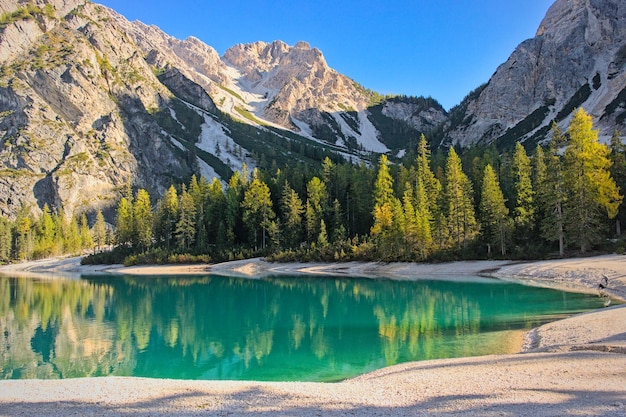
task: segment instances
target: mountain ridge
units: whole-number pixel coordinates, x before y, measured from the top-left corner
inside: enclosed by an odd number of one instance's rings
[[[615,108],[624,106],[624,100],[619,98],[626,87],[626,73],[623,63],[617,62],[626,55],[626,5],[616,0],[557,0],[550,8],[539,26],[535,37],[522,42],[505,62],[499,66],[487,84],[481,91],[464,104],[465,108],[456,125],[449,125],[445,131],[446,143],[467,146],[474,143],[525,141],[538,142],[544,139],[553,120],[563,128],[567,126],[574,108],[583,106],[593,117],[595,125],[604,139],[611,136],[615,127],[624,131],[623,109],[614,115],[606,108],[612,103]]]
[[[329,67],[322,52],[303,41],[291,46],[279,41],[232,45],[221,57],[214,48],[192,36],[180,41],[153,25],[130,21],[110,8],[83,0],[0,0],[0,213],[11,218],[24,205],[36,212],[45,204],[64,208],[67,214],[111,207],[128,182],[160,196],[171,183],[180,183],[193,174],[224,180],[244,166],[267,168],[272,165],[319,162],[326,155],[345,160],[368,161],[372,154],[404,155],[414,147],[421,133],[432,139],[432,148],[495,143],[504,148],[518,141],[533,143],[545,140],[552,120],[565,126],[574,107],[584,106],[595,118],[603,136],[611,136],[613,128],[626,128],[626,48],[625,7],[616,0],[557,0],[548,11],[534,38],[522,42],[496,71],[489,82],[469,94],[463,102],[448,112],[433,98],[381,97]]]

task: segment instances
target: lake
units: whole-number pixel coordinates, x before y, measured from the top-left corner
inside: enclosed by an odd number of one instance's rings
[[[603,307],[599,296],[564,292],[475,277],[461,279],[404,281],[381,279],[309,276],[242,279],[216,276],[154,277],[106,276],[41,280],[0,276],[0,379],[38,378],[49,379],[112,375],[184,379],[300,381],[337,381],[387,366],[409,361],[511,352],[520,331],[575,313]]]

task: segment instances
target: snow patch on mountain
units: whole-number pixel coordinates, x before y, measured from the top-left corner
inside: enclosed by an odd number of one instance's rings
[[[240,171],[244,163],[253,169],[256,165],[253,160],[245,155],[246,151],[237,144],[234,141],[229,135],[228,129],[208,115],[203,113],[204,121],[201,127],[201,133],[198,142],[196,146],[200,149],[209,153],[217,157],[234,171]]]
[[[384,144],[379,141],[379,133],[367,116],[367,111],[359,111],[358,114],[358,118],[360,123],[359,128],[361,134],[360,138],[361,138],[360,142],[365,149],[375,152],[380,153],[385,153],[390,150]]]

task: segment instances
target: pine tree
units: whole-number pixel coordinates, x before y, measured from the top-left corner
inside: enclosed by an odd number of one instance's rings
[[[37,236],[37,240],[35,246],[36,257],[45,257],[53,254],[55,246],[55,225],[49,207],[46,202],[42,210],[42,213],[36,224]]]
[[[12,240],[11,225],[10,223],[4,216],[0,215],[0,263],[8,263],[11,259]]]
[[[323,219],[320,222],[320,232],[318,237],[317,242],[318,247],[323,248],[327,247],[329,243],[328,240],[328,236],[327,232],[326,225]]]
[[[93,239],[97,250],[100,251],[106,243],[106,232],[107,234],[106,226],[103,214],[101,210],[97,211],[95,223],[93,227]]]
[[[128,246],[132,243],[134,230],[133,223],[133,211],[132,202],[125,197],[122,197],[118,204],[116,215],[116,223],[115,238],[118,245]]]
[[[315,242],[320,232],[320,223],[324,218],[327,208],[328,194],[326,186],[316,175],[307,184],[307,199],[305,212],[307,239],[310,243]]]
[[[156,237],[164,243],[167,251],[169,252],[175,239],[175,230],[179,215],[179,198],[175,187],[172,184],[166,191],[162,199],[157,204],[157,208],[155,218]]]
[[[34,243],[32,229],[33,225],[33,221],[28,207],[22,205],[18,211],[14,225],[15,230],[13,234],[15,241],[14,248],[15,246],[15,258],[21,261],[30,259],[32,256]]]
[[[225,210],[224,217],[226,229],[226,242],[233,245],[237,239],[237,235],[238,225],[241,220],[241,205],[243,197],[243,191],[245,182],[242,176],[239,172],[235,172],[230,178],[225,200]]]
[[[541,220],[546,216],[546,208],[541,199],[541,193],[540,191],[547,178],[547,168],[545,160],[545,154],[543,148],[538,144],[534,152],[531,162],[532,162],[532,185],[535,192],[535,229],[540,231]]]
[[[207,204],[206,208],[207,228],[208,240],[221,246],[227,242],[227,238],[225,233],[226,227],[226,223],[224,218],[224,214],[226,210],[226,198],[221,181],[215,177],[210,184],[207,191]],[[214,238],[211,240],[211,235]]]
[[[550,173],[542,181],[541,177],[537,177],[538,203],[544,210],[544,215],[541,222],[541,236],[548,241],[558,241],[560,258],[564,256],[565,244],[564,218],[563,207],[567,197],[564,181],[563,165],[559,153],[559,148],[564,145],[565,139],[563,134],[555,122],[551,128],[551,140],[545,156],[546,173]]]
[[[346,236],[346,229],[344,225],[344,217],[341,205],[338,199],[333,200],[332,213],[332,242],[335,243],[345,240]]]
[[[446,165],[446,176],[445,199],[448,210],[447,215],[447,222],[451,231],[452,237],[456,242],[457,249],[465,248],[468,242],[475,237],[477,230],[477,224],[472,200],[473,196],[473,192],[471,182],[462,169],[461,161],[454,148],[450,148]]]
[[[432,214],[438,212],[438,202],[442,187],[440,181],[435,176],[430,167],[430,153],[425,136],[422,133],[418,147],[417,166],[417,175],[424,188],[429,210]]]
[[[421,259],[425,259],[428,255],[430,253],[433,242],[432,231],[433,220],[426,192],[426,187],[423,186],[421,178],[418,178],[415,201],[415,221],[417,228],[418,247]]]
[[[335,179],[335,166],[329,157],[325,157],[324,161],[322,163],[322,173],[323,171],[322,179],[327,188],[328,194],[328,200],[326,203],[329,207],[331,201],[337,198],[338,193],[337,192],[338,187],[338,183]]]
[[[514,221],[518,237],[527,242],[531,237],[534,224],[535,209],[534,206],[534,193],[531,180],[531,168],[530,161],[523,146],[518,142],[516,146],[512,164],[515,194]]]
[[[81,240],[78,222],[74,215],[68,222],[66,221],[62,229],[63,231],[63,253],[76,254],[81,250]]]
[[[576,111],[568,129],[569,143],[564,156],[564,165],[565,182],[568,192],[568,196],[565,213],[567,217],[568,234],[573,243],[578,244],[582,253],[586,252],[601,236],[603,221],[607,216],[610,220],[615,217],[622,199],[616,184],[610,174],[611,162],[609,158],[610,151],[607,146],[598,142],[598,133],[593,128],[591,117],[582,108]]]
[[[175,233],[176,240],[180,249],[185,250],[189,250],[194,241],[196,233],[196,212],[194,200],[187,190],[185,185],[183,184],[180,196],[179,197],[179,213],[178,220],[176,224]]]
[[[93,237],[89,228],[87,217],[83,212],[80,218],[79,231],[81,243],[81,249],[91,249],[94,245]]]
[[[305,210],[302,202],[295,190],[290,187],[289,183],[285,182],[282,193],[281,206],[282,204],[283,221],[282,223],[284,228],[285,240],[288,247],[294,247],[298,245],[301,239],[302,233],[302,215],[304,214]]]
[[[507,218],[509,211],[505,204],[505,200],[497,178],[491,164],[485,167],[482,183],[481,198],[480,204],[481,228],[481,232],[488,244],[488,253],[491,257],[491,245],[499,245],[502,256],[506,255],[506,240]]]
[[[373,193],[374,207],[373,211],[374,223],[370,232],[373,237],[377,238],[377,242],[381,251],[386,251],[390,243],[392,228],[394,224],[394,203],[395,198],[393,195],[393,179],[390,173],[388,158],[384,155],[380,156],[378,168],[378,173],[375,181]]]
[[[620,189],[620,193],[623,195],[626,185],[626,147],[622,142],[620,132],[616,129],[610,141],[610,153],[609,157],[612,163],[611,170],[610,168],[611,175]],[[626,205],[623,200],[619,206],[618,213],[615,219],[615,233],[618,237],[621,235],[622,224],[626,221]]]
[[[374,186],[373,195],[375,208],[391,202],[393,198],[393,179],[389,170],[389,162],[387,156],[383,154],[379,159],[378,172]]]
[[[133,208],[133,225],[134,233],[133,240],[140,248],[144,250],[150,247],[152,243],[153,233],[153,218],[150,197],[147,191],[143,189],[139,189],[137,194]]]
[[[261,180],[258,175],[254,175],[253,179],[244,194],[244,198],[242,203],[243,213],[243,222],[247,227],[251,235],[251,240],[255,248],[258,249],[258,238],[259,230],[261,233],[261,247],[265,250],[267,233],[271,225],[271,221],[275,218],[275,214],[272,208],[273,205],[269,188],[266,183]]]
[[[417,214],[413,204],[413,193],[410,184],[406,184],[402,202],[403,202],[404,220],[404,240],[406,247],[408,253],[416,252],[419,245],[419,214]]]

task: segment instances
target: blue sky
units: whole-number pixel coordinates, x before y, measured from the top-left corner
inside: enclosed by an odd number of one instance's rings
[[[504,62],[519,43],[533,36],[553,0],[361,0],[224,0],[220,1],[190,0],[167,1],[163,0],[94,0],[117,11],[129,19],[157,25],[167,33],[181,39],[193,35],[216,49],[221,56],[228,48],[239,43],[280,40],[292,45],[301,39],[321,50],[330,66],[368,88],[384,94],[398,94],[432,96],[447,109],[459,103],[466,94],[488,80],[500,64]]]

